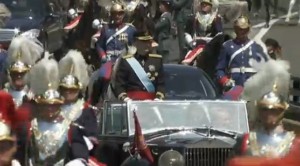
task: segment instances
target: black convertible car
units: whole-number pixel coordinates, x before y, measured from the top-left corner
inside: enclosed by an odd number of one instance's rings
[[[247,119],[246,103],[242,102],[210,100],[192,100],[188,101],[171,100],[167,101],[135,101],[128,103],[107,102],[102,113],[101,119],[99,139],[101,143],[97,150],[97,159],[110,166],[120,166],[130,155],[129,149],[133,149],[135,134],[135,124],[133,114],[135,110],[143,133],[154,160],[153,165],[164,166],[170,166],[176,163],[182,166],[200,166],[204,165],[213,166],[224,166],[227,160],[235,155],[242,154],[246,143],[244,133],[248,133],[249,129]]]
[[[124,143],[131,148],[134,143],[134,136],[135,126],[133,118],[133,108],[139,119],[141,127],[147,143],[155,160],[154,165],[165,166],[169,166],[165,162],[170,163],[172,161],[182,162],[182,166],[200,166],[204,165],[215,166],[223,166],[228,158],[243,152],[244,134],[249,131],[247,120],[246,102],[222,101],[215,100],[217,97],[217,91],[213,83],[206,74],[200,69],[189,66],[170,64],[164,66],[165,73],[166,101],[160,101],[147,102],[139,101],[134,101],[130,103],[114,102],[105,102],[104,107],[99,120],[99,137],[100,145],[96,150],[96,155],[99,161],[105,163],[109,166],[120,166],[130,155],[128,151],[124,151]]]
[[[51,2],[51,0],[0,0],[0,3],[5,5],[8,10],[10,14],[6,17],[1,19],[0,39],[0,43],[4,48],[7,47],[14,36],[25,31],[36,29],[38,30],[36,36],[38,36],[41,42],[44,43],[50,52],[54,52],[59,50],[63,45],[63,41],[64,33],[63,29],[66,19],[66,15],[62,7]]]

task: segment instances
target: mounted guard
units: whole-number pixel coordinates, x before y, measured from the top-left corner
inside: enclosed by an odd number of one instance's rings
[[[89,77],[87,71],[88,67],[81,53],[75,50],[70,50],[63,59],[60,60],[59,64],[60,78],[59,91],[65,99],[65,104],[62,106],[61,111],[62,115],[66,118],[77,123],[80,126],[84,127],[85,135],[90,138],[92,142],[96,144],[95,139],[96,141],[97,126],[97,122],[96,115],[99,110],[85,102],[84,97],[85,91],[88,84]]]
[[[5,84],[4,90],[11,94],[13,96],[16,106],[19,107],[23,102],[23,100],[26,95],[30,95],[29,86],[28,88],[27,81],[27,74],[30,69],[41,56],[42,52],[43,52],[43,48],[41,44],[22,36],[18,36],[13,39],[8,50],[8,56],[7,63],[10,65],[8,69],[9,82]]]
[[[258,122],[254,129],[250,133],[249,138],[248,153],[243,157],[234,158],[229,162],[229,166],[282,166],[287,165],[294,166],[299,165],[300,145],[299,138],[296,138],[295,133],[291,131],[286,131],[282,125],[282,121],[284,114],[288,108],[288,102],[287,104],[290,77],[289,68],[290,67],[287,61],[279,60],[270,60],[265,66],[261,67],[257,74],[250,78],[245,84],[243,98],[250,101],[256,101],[256,110],[250,110],[253,111],[257,111],[257,118]]]
[[[191,64],[200,53],[201,53],[208,42],[219,33],[222,33],[223,31],[222,19],[218,13],[218,8],[215,7],[216,5],[213,0],[202,0],[199,5],[200,10],[196,12],[196,16],[195,17],[193,35],[186,33],[185,32],[185,36],[186,42],[188,46],[193,51],[189,51],[182,62],[184,64]]]
[[[31,123],[31,136],[28,147],[28,162],[31,161],[33,165],[44,165],[48,164],[53,165],[63,165],[65,160],[67,156],[66,152],[68,148],[67,139],[68,128],[69,128],[71,121],[66,120],[61,116],[60,112],[60,108],[64,103],[64,99],[56,90],[58,86],[59,81],[58,64],[54,59],[50,59],[50,55],[46,51],[44,59],[40,61],[31,69],[30,74],[30,83],[31,89],[35,95],[33,99],[33,108],[32,106],[33,119]]]
[[[57,90],[59,86],[59,71],[58,64],[47,51],[44,58],[31,69],[30,74],[30,83],[32,90],[35,95],[32,105],[33,120],[31,122],[31,129],[28,153],[28,156],[33,165],[53,165],[62,166],[70,162],[74,163],[77,160],[76,164],[86,165],[90,163],[88,154],[90,149],[93,145],[89,140],[84,138],[84,132],[77,131],[83,126],[81,126],[65,115],[62,111],[62,107],[65,103],[65,99],[60,94]]]
[[[252,76],[257,72],[252,66],[256,63],[263,63],[269,60],[269,56],[264,53],[262,47],[252,40],[248,38],[248,34],[250,30],[250,22],[248,18],[244,16],[240,16],[234,23],[234,29],[236,34],[236,38],[228,41],[223,44],[221,51],[218,58],[218,62],[216,68],[216,77],[224,92],[228,92],[235,89],[233,88],[237,86],[240,87],[244,87],[244,82]]]
[[[290,77],[289,69],[290,67],[287,61],[279,60],[271,60],[262,66],[261,65],[257,74],[250,78],[245,83],[243,95],[243,99],[250,101],[254,101],[256,104],[256,110],[249,110],[249,116],[250,114],[249,123],[251,124],[255,123],[254,128],[250,133],[249,140],[249,155],[255,156],[276,157],[281,157],[288,153],[295,137],[295,133],[286,131],[283,126],[282,121],[284,114],[288,108],[288,96]]]
[[[85,102],[84,99],[85,89],[87,86],[89,77],[88,76],[88,70],[87,72],[88,67],[81,53],[75,50],[70,50],[59,62],[59,72],[60,76],[59,91],[64,98],[65,99],[65,103],[61,110],[65,117],[73,121],[74,121],[82,114],[82,110],[84,107]]]
[[[133,36],[136,31],[136,29],[130,24],[124,23],[125,9],[125,8],[122,4],[116,3],[114,4],[113,4],[110,10],[111,16],[111,18],[110,23],[102,28],[101,34],[96,44],[97,50],[99,54],[100,59],[105,62],[107,61],[111,61],[113,62],[119,57],[121,53],[124,49],[127,44],[132,44],[133,38]]]

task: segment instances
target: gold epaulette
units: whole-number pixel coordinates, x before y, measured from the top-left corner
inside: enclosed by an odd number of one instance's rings
[[[133,55],[129,54],[122,57],[123,58],[125,59],[133,57]]]
[[[149,54],[149,57],[160,58],[162,58],[162,56],[158,54]]]

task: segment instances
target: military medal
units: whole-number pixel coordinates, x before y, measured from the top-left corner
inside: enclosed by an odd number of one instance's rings
[[[120,40],[118,41],[125,42],[127,43],[128,41],[128,37],[127,33],[122,33],[120,34],[118,39]]]
[[[150,79],[151,76],[151,73],[149,72],[148,71],[147,75]]]
[[[149,71],[154,72],[155,70],[155,66],[153,65],[149,65]]]

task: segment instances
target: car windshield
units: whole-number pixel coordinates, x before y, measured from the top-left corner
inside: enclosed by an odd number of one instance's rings
[[[133,116],[134,109],[136,113],[144,134],[150,133],[167,129],[193,129],[197,128],[210,127],[226,131],[230,131],[240,133],[244,133],[249,131],[245,102],[227,101],[179,101],[149,102],[142,102],[134,101],[128,105],[129,129],[129,135],[134,135],[135,127]]]
[[[45,6],[45,2],[48,2],[44,0],[0,0],[0,3],[4,4],[10,11],[12,15],[12,17],[22,17],[20,18],[26,17],[30,17],[28,16],[35,17],[41,17],[45,15],[46,13]]]

